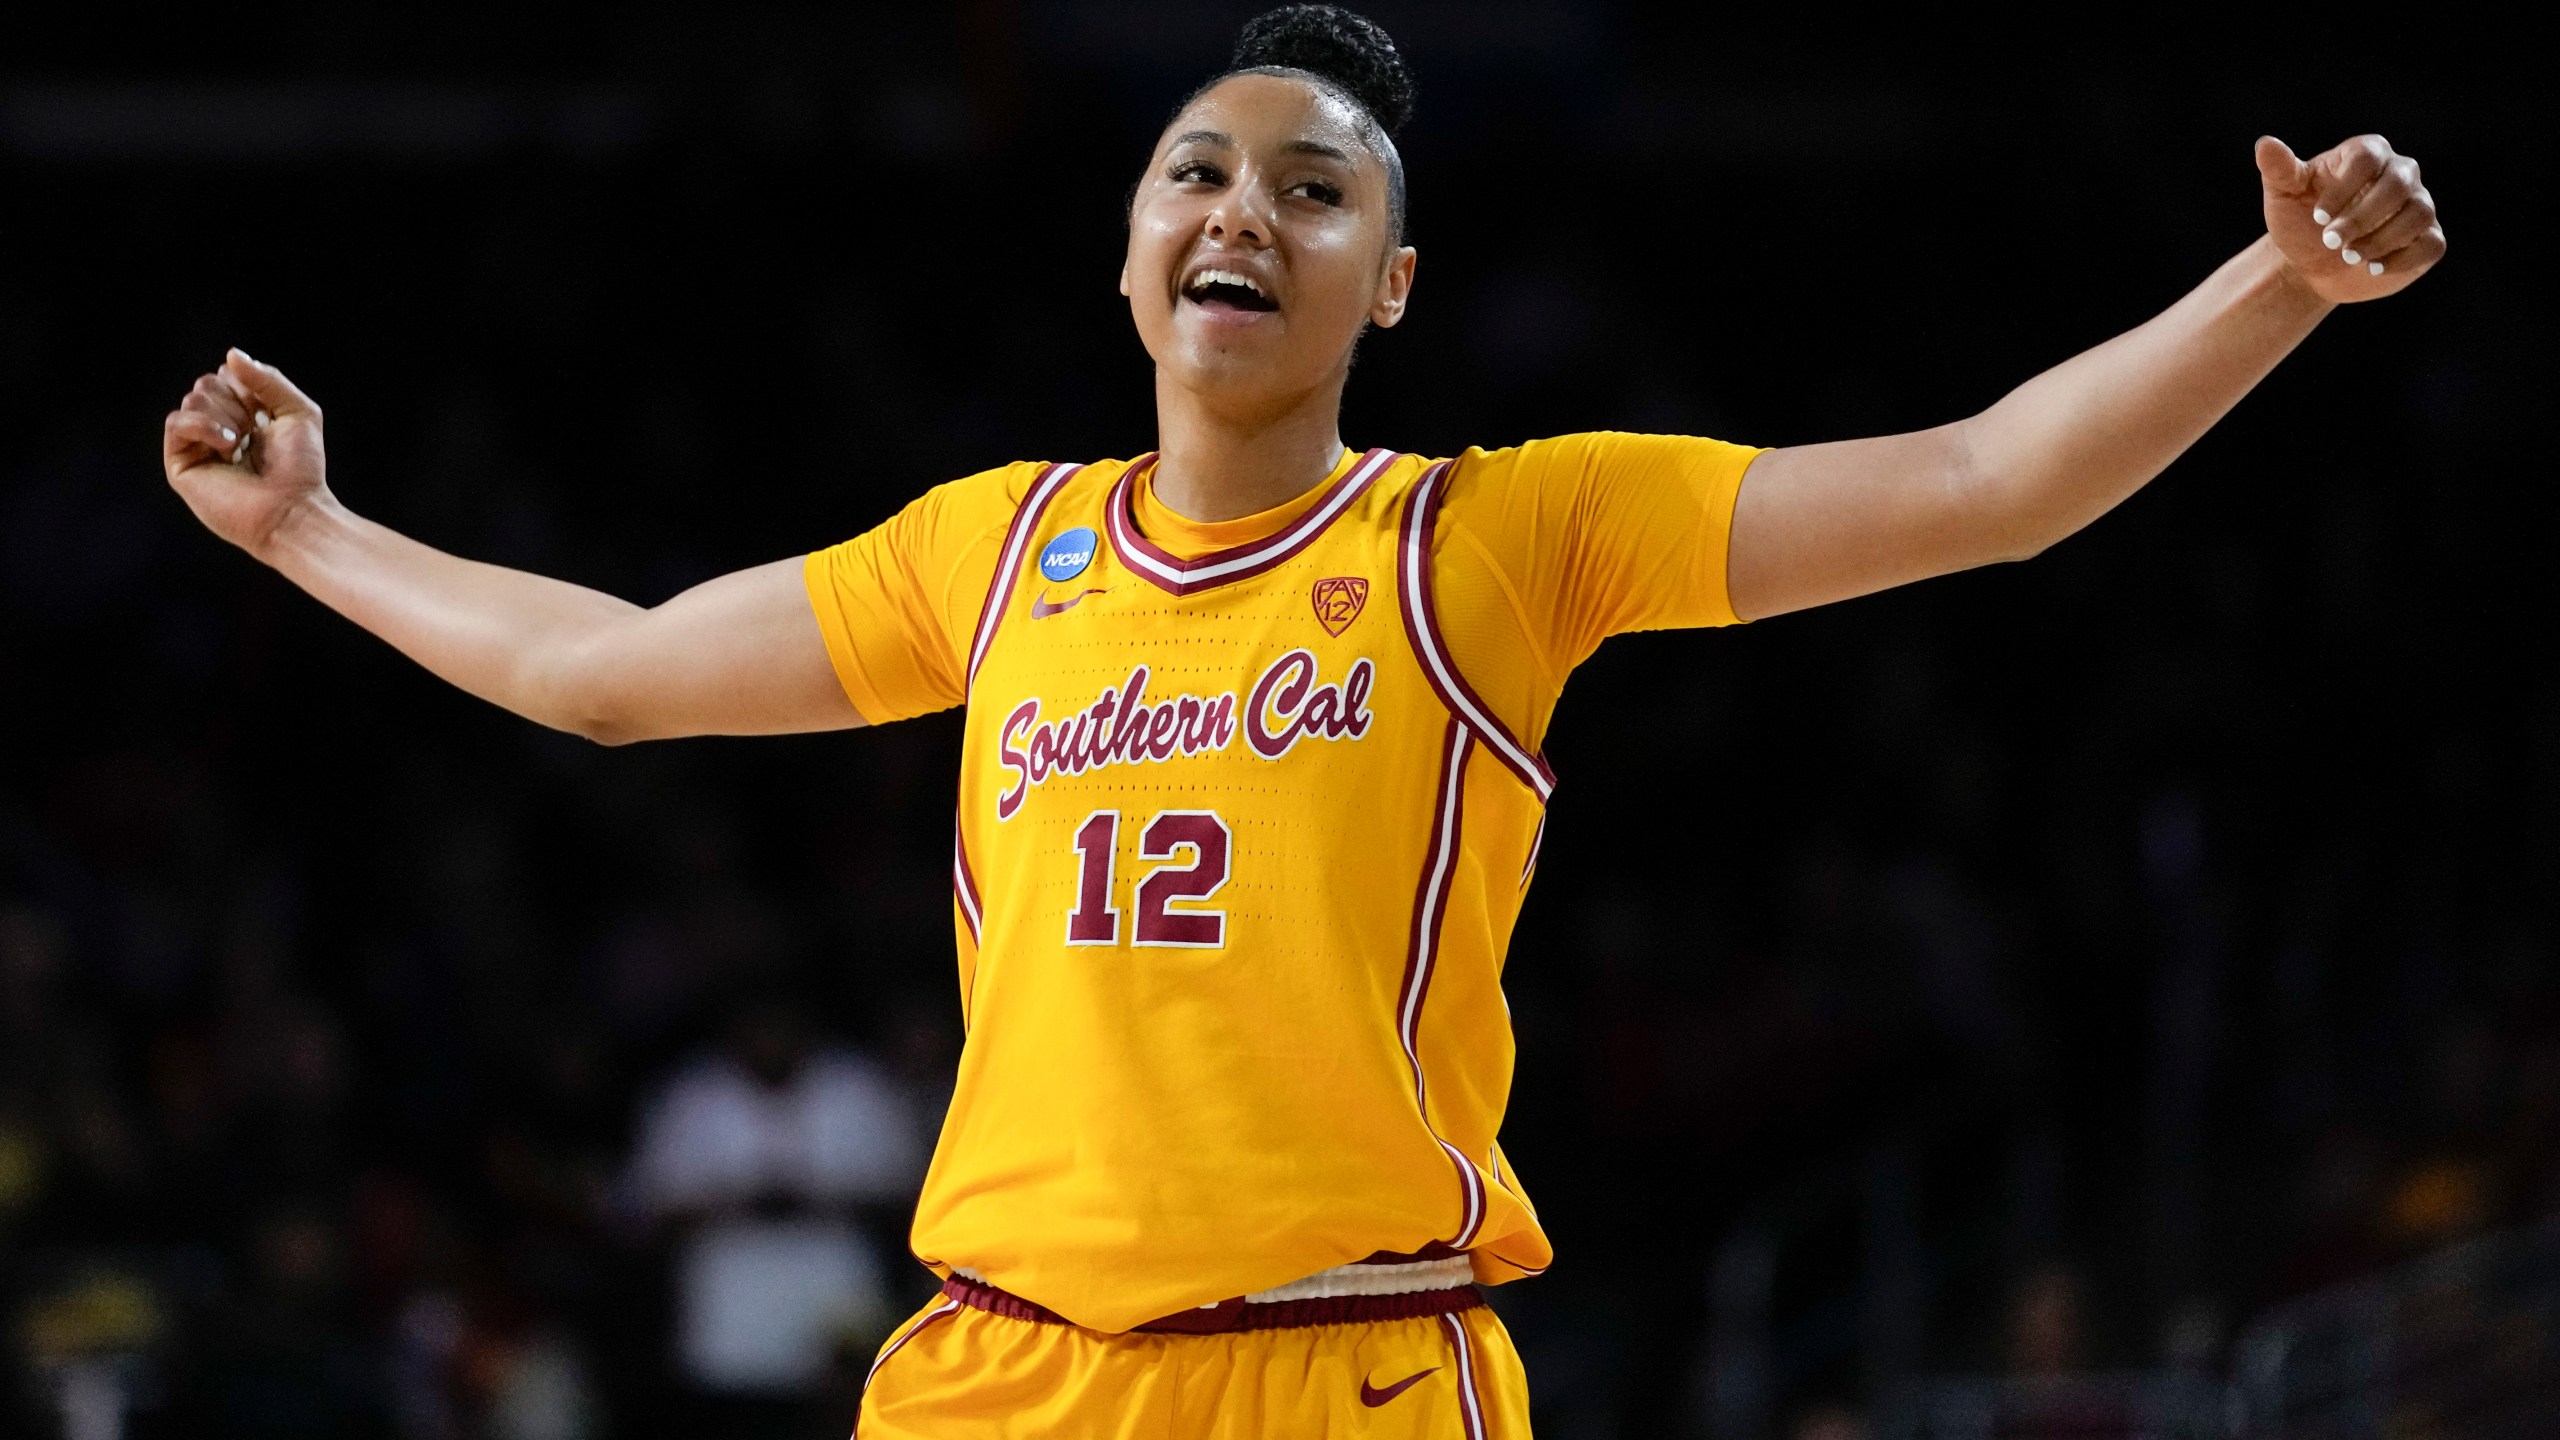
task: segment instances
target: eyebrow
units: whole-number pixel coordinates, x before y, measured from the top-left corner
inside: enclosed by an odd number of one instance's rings
[[[1352,156],[1341,148],[1313,140],[1296,140],[1282,147],[1286,153],[1312,155],[1331,159],[1347,164],[1352,163]],[[1186,132],[1176,137],[1173,143],[1175,149],[1193,142],[1238,149],[1237,141],[1227,132],[1203,129]]]

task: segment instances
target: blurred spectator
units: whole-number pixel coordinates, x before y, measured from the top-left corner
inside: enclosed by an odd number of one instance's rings
[[[1791,1440],[1868,1440],[1870,1432],[1865,1419],[1856,1409],[1838,1403],[1826,1403],[1812,1408],[1801,1417],[1791,1433]]]
[[[563,1336],[546,1328],[513,1338],[476,1325],[453,1295],[426,1290],[402,1307],[392,1337],[388,1394],[401,1440],[459,1440],[465,1436],[497,1440],[585,1440],[601,1432],[602,1418],[583,1355]]]
[[[376,1354],[349,1324],[345,1235],[327,1208],[309,1201],[287,1201],[259,1220],[248,1248],[253,1267],[248,1288],[230,1299],[201,1339],[206,1352],[197,1371],[198,1403],[213,1435],[264,1440],[387,1435],[390,1423]]]
[[[2018,1282],[2011,1295],[2008,1312],[2007,1354],[2010,1373],[2023,1377],[2061,1377],[2081,1370],[2087,1362],[2085,1323],[2085,1283],[2076,1269],[2062,1263],[2049,1263],[2033,1269]]]
[[[675,1230],[676,1351],[684,1374],[725,1433],[797,1434],[818,1423],[812,1412],[839,1357],[865,1354],[896,1317],[888,1267],[905,1261],[880,1255],[860,1223],[863,1210],[910,1201],[924,1164],[914,1099],[869,1057],[847,1047],[818,1045],[803,1014],[784,999],[766,996],[738,1008],[720,1048],[683,1066],[663,1082],[645,1108],[630,1172],[631,1194],[643,1214]]]
[[[113,1440],[122,1433],[127,1414],[150,1375],[151,1352],[166,1338],[170,1319],[164,1297],[146,1279],[129,1272],[101,1266],[84,1268],[57,1286],[45,1287],[32,1298],[19,1324],[26,1352],[44,1388],[50,1390],[66,1440]]]
[[[2503,1082],[2511,1066],[2493,1029],[2479,1016],[2460,1016],[2443,1025],[2434,1039],[2418,1096],[2417,1147],[2388,1183],[2381,1220],[2386,1247],[2397,1256],[2419,1253],[2474,1233],[2510,1212],[2507,1191],[2524,1177],[2501,1174],[2497,1132],[2509,1119],[2499,1111]]]

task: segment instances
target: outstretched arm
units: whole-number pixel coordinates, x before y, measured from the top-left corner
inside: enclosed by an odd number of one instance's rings
[[[1978,416],[1924,432],[1771,451],[1751,464],[1735,505],[1727,579],[1736,614],[1754,620],[1988,563],[2027,558],[2096,519],[2159,473],[2268,373],[2335,305],[2379,298],[2409,285],[2444,254],[2445,237],[2414,161],[2366,135],[2305,162],[2272,137],[2257,142],[2267,233],[2159,317],[2028,381]]]
[[[170,482],[204,523],[343,615],[466,691],[543,724],[606,743],[701,734],[770,734],[849,728],[863,724],[835,677],[794,559],[715,578],[651,609],[561,581],[451,556],[349,512],[326,487],[321,410],[279,371],[234,350],[221,368],[202,377],[164,424],[164,466]]]

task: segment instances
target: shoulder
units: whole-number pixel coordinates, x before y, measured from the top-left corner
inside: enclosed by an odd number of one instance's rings
[[[1027,506],[1040,505],[1055,513],[1056,501],[1066,493],[1112,484],[1133,462],[1121,459],[1086,462],[1023,461],[1001,466],[936,486],[910,508],[913,521],[902,546],[919,559],[918,570],[938,580],[940,601],[954,639],[964,638],[975,622],[979,603],[1002,562],[1008,539]]]
[[[1443,506],[1452,521],[1489,538],[1500,534],[1510,546],[1567,543],[1578,534],[1647,530],[1699,505],[1724,510],[1758,448],[1702,437],[1597,430],[1546,438],[1498,449],[1471,448],[1457,457],[1449,469]]]
[[[915,497],[875,530],[830,548],[821,555],[832,562],[900,567],[922,578],[966,578],[966,573],[991,565],[1017,515],[1052,476],[1106,469],[1116,475],[1128,462],[1108,461],[1078,467],[1049,461],[1021,461],[1004,464],[938,484]]]
[[[1597,471],[1607,468],[1619,440],[1636,438],[1603,431],[1536,439],[1500,448],[1469,447],[1447,461],[1437,505],[1445,523],[1479,531],[1505,531],[1520,527],[1539,528],[1539,517],[1555,518],[1569,512],[1576,497]]]
[[[965,533],[970,539],[991,540],[1002,536],[1025,505],[1049,499],[1071,487],[1079,490],[1114,483],[1135,461],[1123,458],[1080,462],[1028,461],[1015,462],[954,480],[929,490],[915,505],[932,510],[936,528],[955,536]]]
[[[1605,479],[1677,474],[1705,468],[1738,467],[1760,452],[1758,448],[1697,436],[1595,430],[1538,439],[1499,449],[1472,447],[1458,456],[1450,477],[1453,493],[1461,485],[1476,489],[1518,485],[1570,485]]]
[[[990,533],[1001,533],[1043,478],[1058,467],[1051,461],[1016,461],[945,482],[923,493],[901,516],[950,539],[975,538]]]

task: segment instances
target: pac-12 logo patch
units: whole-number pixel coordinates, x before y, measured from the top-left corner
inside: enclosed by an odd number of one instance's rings
[[[1091,565],[1098,543],[1096,531],[1089,527],[1079,527],[1059,534],[1040,553],[1037,566],[1044,578],[1052,582],[1064,582],[1081,574]]]
[[[1358,577],[1330,577],[1315,581],[1312,592],[1312,600],[1316,618],[1331,636],[1339,637],[1361,613],[1369,594],[1369,581]]]

